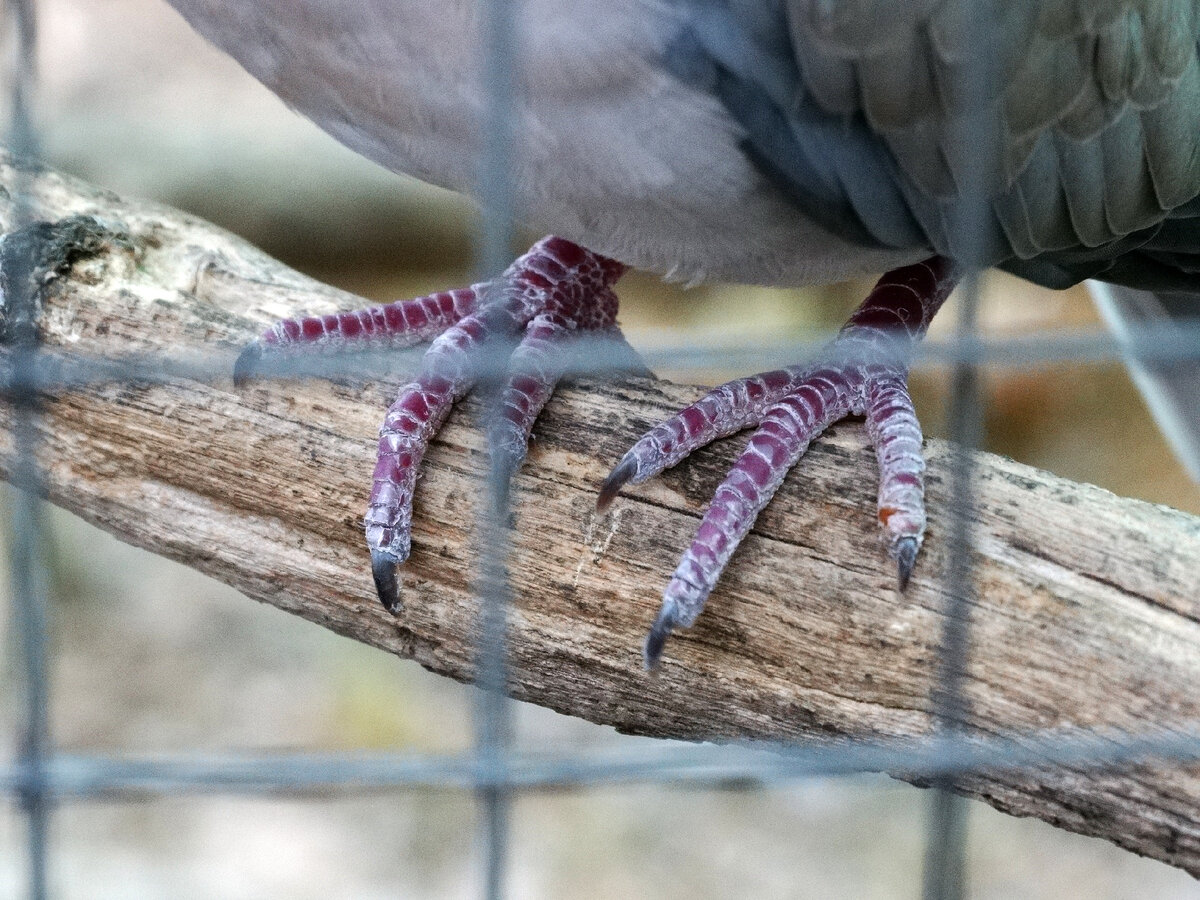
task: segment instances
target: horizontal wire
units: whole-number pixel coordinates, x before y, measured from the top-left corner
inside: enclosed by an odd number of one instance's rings
[[[951,735],[923,739],[865,740],[850,738],[801,745],[761,742],[745,745],[686,745],[662,743],[615,750],[548,754],[516,750],[505,753],[503,764],[475,755],[361,753],[174,756],[151,758],[122,758],[59,753],[45,763],[41,778],[54,799],[133,799],[189,793],[315,793],[421,789],[475,790],[486,787],[520,790],[581,789],[668,781],[708,787],[748,781],[763,786],[789,781],[883,772],[917,781],[1028,769],[1112,770],[1143,763],[1186,763],[1200,761],[1200,730],[1174,730],[1151,734],[1059,729],[1022,735],[975,737]],[[0,792],[19,793],[30,774],[19,761],[0,768]]]
[[[1064,330],[1028,337],[927,340],[905,354],[913,368],[967,364],[1006,368],[1025,368],[1058,364],[1099,364],[1121,362],[1132,355],[1144,363],[1165,366],[1200,362],[1200,329],[1199,325],[1138,328],[1119,339],[1099,331]],[[128,354],[102,357],[45,347],[32,370],[19,377],[10,372],[0,372],[0,399],[31,390],[48,393],[124,383],[151,385],[185,380],[203,383],[222,382],[232,377],[234,356],[227,351],[189,351]],[[702,372],[717,368],[758,370],[781,367],[815,358],[830,342],[825,338],[819,340],[654,346],[638,351],[643,363],[653,368]],[[377,379],[389,375],[411,374],[418,366],[422,348],[357,350],[346,346],[337,351],[291,352],[264,355],[255,379],[308,377]],[[567,374],[574,376],[620,372],[642,373],[641,367],[631,367],[626,344],[599,337],[579,336]],[[482,350],[472,359],[481,378],[501,378],[507,371],[508,353]]]

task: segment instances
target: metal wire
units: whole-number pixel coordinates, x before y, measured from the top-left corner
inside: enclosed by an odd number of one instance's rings
[[[980,411],[981,401],[976,363],[968,360],[954,364],[949,414],[951,430],[951,489],[946,599],[933,704],[935,726],[946,741],[968,732],[971,705],[965,691],[970,651],[970,612],[975,597],[971,561],[975,517],[973,449],[979,444],[982,419]],[[956,337],[962,344],[977,340],[981,277],[977,261],[984,259],[983,237],[990,210],[986,177],[1000,163],[1000,144],[988,134],[979,135],[974,117],[966,114],[959,116],[950,138],[963,152],[962,193],[959,220],[951,223],[960,240],[961,256],[971,265],[961,285]],[[923,885],[925,900],[959,900],[966,892],[966,801],[958,792],[954,775],[943,775],[934,780]],[[985,109],[999,82],[999,54],[977,53],[967,60],[955,89],[961,93],[965,110]],[[987,47],[982,15],[968,16],[963,24],[965,47]]]
[[[951,493],[948,549],[947,596],[940,647],[936,686],[933,698],[939,733],[945,741],[968,732],[970,705],[964,691],[970,648],[970,612],[974,594],[971,560],[975,516],[973,448],[979,444],[981,425],[980,394],[975,364],[968,361],[954,365],[949,415],[951,426]],[[965,895],[966,877],[965,868],[967,808],[965,798],[956,792],[955,773],[946,773],[934,778],[923,891],[927,900],[954,900]],[[978,327],[979,273],[970,273],[963,286],[956,336],[965,341],[975,339]]]
[[[48,894],[48,836],[52,796],[47,775],[52,756],[49,718],[48,612],[44,572],[37,557],[41,546],[41,481],[36,462],[38,398],[30,383],[38,355],[37,308],[32,279],[36,250],[35,241],[29,241],[26,254],[15,252],[2,256],[5,272],[4,306],[13,385],[10,394],[14,455],[10,479],[17,490],[14,497],[8,544],[13,611],[21,657],[25,700],[25,720],[17,755],[24,775],[15,792],[27,821],[28,893],[33,900],[41,900]],[[18,172],[14,188],[12,229],[19,232],[33,221],[30,203],[34,181],[29,165],[39,152],[30,110],[35,74],[36,23],[32,0],[11,0],[9,7],[15,40],[9,136]]]
[[[978,276],[968,275],[958,332],[952,341],[929,341],[914,349],[913,365],[954,366],[950,417],[954,442],[947,595],[937,686],[931,699],[941,729],[927,739],[697,746],[666,742],[586,755],[530,754],[513,748],[506,637],[510,590],[507,571],[508,470],[494,457],[489,474],[489,505],[477,528],[485,550],[477,579],[480,610],[474,749],[469,756],[302,754],[258,756],[171,756],[148,759],[56,754],[49,733],[49,635],[44,568],[40,560],[40,477],[36,462],[38,395],[108,383],[227,380],[232,354],[191,352],[98,359],[69,356],[37,347],[36,302],[27,277],[37,256],[35,242],[19,246],[3,238],[10,369],[0,380],[0,395],[13,406],[14,460],[11,479],[17,487],[9,544],[14,619],[22,660],[26,718],[15,762],[0,768],[0,791],[17,797],[28,823],[29,897],[44,898],[48,889],[48,822],[52,803],[96,799],[140,800],[187,793],[315,795],[384,790],[472,790],[478,799],[483,892],[489,899],[503,897],[512,805],[516,792],[591,788],[603,785],[666,782],[702,787],[752,783],[768,786],[795,779],[884,771],[934,785],[924,884],[925,896],[946,900],[964,895],[965,806],[955,790],[962,776],[981,772],[1054,768],[1114,770],[1149,761],[1200,761],[1200,723],[1182,723],[1154,735],[1072,730],[992,737],[972,733],[965,682],[969,659],[974,465],[971,448],[978,446],[981,428],[978,367],[1116,361],[1131,355],[1144,362],[1200,361],[1200,328],[1141,329],[1118,338],[1089,332],[983,341],[977,333]],[[511,0],[487,0],[480,19],[486,116],[481,129],[478,199],[483,210],[478,267],[483,278],[497,274],[511,258],[516,211],[512,177],[517,100],[517,34]],[[697,347],[666,344],[643,353],[651,367],[766,369],[815,355],[821,341]],[[18,40],[9,141],[18,159],[36,157],[37,145],[28,110],[34,83],[35,25],[32,0],[7,0]],[[377,377],[404,364],[394,352],[270,359],[265,376]],[[577,374],[626,365],[624,348],[582,339]],[[15,194],[13,232],[32,222],[32,176],[21,174]],[[487,347],[479,362],[484,385],[506,374],[507,347]]]
[[[804,778],[827,778],[882,771],[920,782],[970,774],[1036,770],[1113,771],[1164,761],[1186,763],[1200,760],[1200,722],[1147,734],[1109,730],[1057,729],[1018,735],[960,735],[951,741],[939,736],[879,741],[853,738],[723,745],[699,745],[668,741],[640,743],[632,747],[577,753],[532,753],[509,748],[502,766],[495,766],[475,752],[465,756],[382,753],[197,755],[175,754],[149,758],[53,754],[38,775],[23,761],[0,767],[0,792],[20,792],[31,778],[39,778],[55,800],[151,799],[187,793],[230,793],[310,796],[329,793],[499,788],[511,791],[550,790],[663,782],[710,786],[749,782],[769,786]]]
[[[1053,365],[1098,365],[1124,362],[1132,356],[1145,363],[1168,364],[1195,361],[1200,344],[1200,325],[1178,324],[1142,327],[1120,338],[1093,330],[1062,331],[1008,338],[956,336],[948,340],[928,339],[910,350],[912,371],[926,371],[967,364],[992,370],[1013,369],[1023,371]],[[199,351],[185,346],[157,353],[135,353],[98,357],[46,347],[30,360],[18,383],[10,371],[0,371],[0,399],[12,400],[15,394],[28,390],[45,395],[115,384],[155,385],[185,381],[207,384],[229,383],[235,351]],[[639,350],[641,365],[631,367],[626,346],[598,336],[580,335],[573,339],[574,361],[567,371],[574,376],[643,371],[644,366],[684,373],[705,373],[717,368],[744,371],[760,371],[794,364],[799,360],[816,358],[829,337],[768,342],[705,342],[704,346],[663,342]],[[335,355],[265,356],[254,377],[261,380],[312,377],[329,379],[377,380],[415,371],[424,347],[393,350],[348,348]],[[498,379],[507,373],[508,347],[482,347],[474,363],[483,381]]]
[[[479,578],[480,615],[476,684],[480,691],[475,715],[476,755],[481,771],[492,778],[480,780],[476,789],[481,804],[481,835],[485,853],[484,896],[490,900],[502,898],[511,824],[511,792],[504,778],[512,743],[512,709],[507,693],[507,613],[511,599],[507,569],[508,541],[509,470],[496,448],[491,448],[487,497],[478,527],[484,549]],[[483,47],[482,94],[486,98],[477,193],[482,211],[478,269],[482,280],[495,279],[511,260],[516,217],[512,167],[515,122],[517,117],[516,42],[514,3],[509,0],[484,0],[481,19]],[[490,373],[481,380],[481,390],[492,399],[499,399],[500,375]],[[509,353],[490,341],[489,350]]]

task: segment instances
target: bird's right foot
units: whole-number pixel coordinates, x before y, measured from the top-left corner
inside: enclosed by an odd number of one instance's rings
[[[444,422],[453,404],[467,393],[479,379],[486,357],[485,345],[514,344],[500,391],[498,414],[491,417],[490,449],[500,457],[501,469],[511,473],[523,460],[532,426],[569,364],[573,342],[584,333],[609,337],[627,349],[616,325],[617,299],[612,287],[626,266],[553,235],[538,242],[495,280],[467,288],[358,311],[280,321],[244,350],[235,366],[235,384],[245,383],[268,355],[378,347],[403,347],[432,339],[416,378],[401,388],[381,428],[365,527],[375,584],[383,606],[395,613],[402,609],[398,569],[410,554],[414,486],[426,448]]]

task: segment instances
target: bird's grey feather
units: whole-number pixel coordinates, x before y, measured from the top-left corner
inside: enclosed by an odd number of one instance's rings
[[[1200,192],[1200,0],[1044,0],[1036,3],[1001,0],[763,0],[749,25],[742,19],[747,0],[679,0],[698,12],[687,27],[693,48],[721,70],[721,96],[794,197],[803,198],[820,186],[823,211],[844,217],[826,225],[848,237],[865,232],[874,242],[898,247],[913,234],[897,223],[916,223],[925,247],[970,263],[1004,266],[1055,285],[1078,274],[1102,276],[1107,261],[1128,281],[1145,255],[1116,260],[1137,247],[1156,252],[1156,232]],[[972,241],[965,244],[960,224],[970,219],[971,189],[984,191],[986,208]],[[883,155],[887,161],[858,170],[853,189],[845,180],[847,158],[860,162]],[[822,153],[820,135],[839,128],[842,153]],[[779,165],[779,144],[794,144],[800,165]],[[1146,272],[1158,282],[1162,258]],[[855,197],[884,197],[874,206]],[[899,194],[908,212],[900,213],[894,201]],[[983,74],[971,74],[971,65],[987,65]],[[1080,248],[1102,250],[1080,257]],[[984,80],[970,90],[972,76]]]

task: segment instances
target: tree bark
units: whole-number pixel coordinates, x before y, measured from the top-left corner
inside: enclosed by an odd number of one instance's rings
[[[722,441],[650,483],[629,489],[605,518],[593,514],[597,485],[634,438],[698,394],[699,388],[646,379],[583,382],[558,391],[537,425],[528,460],[513,480],[511,686],[513,696],[630,732],[687,739],[885,738],[928,734],[946,592],[949,448],[936,440],[928,445],[930,531],[908,591],[900,595],[873,518],[876,463],[859,423],[842,423],[814,444],[739,550],[697,626],[672,638],[659,673],[644,673],[639,648],[666,581],[741,441]],[[413,556],[403,570],[405,610],[392,618],[375,599],[361,528],[378,424],[398,381],[261,380],[240,391],[220,375],[139,385],[115,380],[52,393],[39,420],[40,460],[49,499],[132,543],[186,563],[273,605],[457,679],[472,678],[477,602],[472,589],[479,549],[472,537],[486,453],[468,401],[454,413],[428,454],[416,501]],[[979,452],[970,661],[966,681],[975,734],[1001,735],[1068,726],[1101,727],[1136,733],[1188,728],[1200,718],[1199,520],[1173,510],[1119,497]],[[130,202],[49,171],[36,177],[33,213],[53,225],[43,246],[42,329],[47,351],[87,359],[149,354],[216,364],[215,372],[231,372],[236,351],[278,316],[356,306],[362,301],[299,275],[211,225],[172,210]],[[1200,875],[1200,777],[1196,766],[1160,763],[1101,774],[1063,767],[973,776],[960,786],[1001,809],[1097,836]],[[0,465],[12,470],[12,434],[5,430]],[[13,185],[13,166],[0,158],[0,185]],[[2,224],[13,221],[12,200],[0,193]]]

